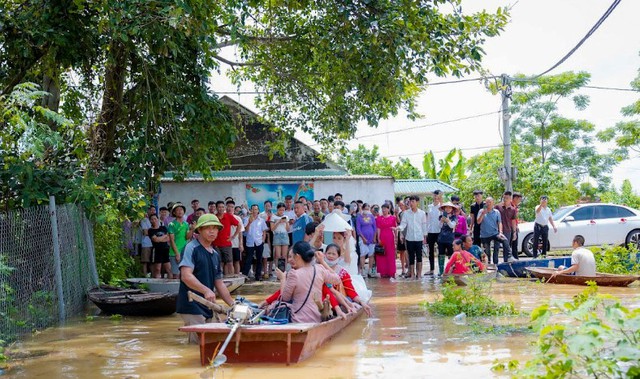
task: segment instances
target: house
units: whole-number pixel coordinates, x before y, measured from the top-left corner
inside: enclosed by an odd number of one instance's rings
[[[229,169],[212,172],[211,179],[205,179],[201,174],[192,174],[177,182],[171,172],[166,174],[161,179],[158,204],[163,205],[171,201],[189,205],[192,199],[198,199],[203,207],[210,201],[224,200],[227,196],[233,197],[237,205],[244,204],[257,204],[262,208],[264,200],[271,200],[274,204],[284,200],[284,196],[298,194],[312,200],[325,198],[336,193],[343,193],[345,202],[358,199],[371,203],[381,204],[386,200],[394,200],[394,178],[376,175],[351,175],[343,168],[332,162],[320,160],[318,152],[294,137],[288,139],[284,157],[277,154],[270,157],[268,143],[278,137],[267,124],[261,123],[257,114],[226,96],[220,99],[229,107],[233,114],[240,117],[242,125],[238,142],[228,154],[231,163]]]

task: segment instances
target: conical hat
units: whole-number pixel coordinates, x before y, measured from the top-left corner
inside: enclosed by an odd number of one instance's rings
[[[344,232],[348,230],[352,230],[352,228],[346,220],[340,215],[336,213],[329,213],[325,218],[321,225],[324,225],[324,232]]]

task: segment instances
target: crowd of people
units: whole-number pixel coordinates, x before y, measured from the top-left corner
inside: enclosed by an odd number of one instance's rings
[[[139,224],[140,235],[139,254],[144,273],[155,278],[167,277],[181,279],[177,311],[182,315],[186,325],[208,322],[212,318],[211,310],[185,300],[187,291],[194,291],[208,300],[216,300],[213,288],[230,307],[233,301],[222,281],[223,276],[242,275],[251,281],[280,280],[280,289],[261,303],[260,307],[269,307],[283,301],[290,305],[292,322],[319,322],[331,317],[345,317],[361,308],[370,313],[368,302],[371,295],[364,278],[398,278],[415,279],[423,277],[423,256],[427,257],[429,265],[424,275],[463,274],[484,271],[488,264],[498,264],[502,248],[502,262],[517,259],[518,232],[517,217],[522,194],[505,191],[498,203],[478,190],[473,193],[475,200],[467,214],[458,196],[451,196],[446,203],[442,191],[434,191],[431,202],[422,210],[418,196],[398,197],[395,202],[387,200],[380,205],[357,200],[345,205],[340,193],[316,201],[290,195],[274,206],[271,201],[264,201],[262,211],[257,204],[237,205],[233,198],[209,202],[206,211],[197,199],[191,201],[191,211],[188,216],[186,206],[180,203],[169,203],[161,208],[150,207],[147,216]],[[557,231],[544,195],[536,209],[536,237],[547,238],[550,224]],[[583,256],[576,256],[576,261],[588,266]],[[573,266],[562,272],[573,272],[579,268]]]
[[[223,226],[212,244],[221,257],[223,275],[243,275],[255,281],[276,279],[275,267],[283,271],[287,270],[289,250],[299,241],[309,241],[313,234],[312,230],[323,222],[328,215],[336,213],[350,225],[350,234],[355,246],[357,273],[367,278],[420,278],[423,274],[423,256],[428,258],[428,268],[423,275],[438,275],[444,272],[446,258],[452,258],[456,246],[464,246],[463,250],[485,264],[498,263],[501,249],[503,262],[518,259],[517,218],[522,194],[505,191],[498,205],[492,197],[484,198],[482,190],[473,191],[474,201],[467,214],[457,195],[445,202],[443,192],[435,190],[431,202],[422,210],[418,196],[398,197],[395,202],[388,200],[379,205],[356,200],[346,205],[340,193],[317,200],[288,195],[283,201],[274,205],[269,199],[262,204],[262,211],[257,204],[236,204],[233,198],[208,202],[206,210],[197,198],[191,201],[189,215],[185,204],[169,202],[166,206],[148,208],[147,216],[139,224],[139,255],[144,275],[156,277],[180,278],[180,264],[185,246],[195,237],[197,221],[205,214],[215,215]],[[548,223],[555,227],[544,197],[536,210],[536,237],[548,237]],[[326,245],[321,242],[318,246],[325,250]],[[397,257],[401,265],[398,273]]]

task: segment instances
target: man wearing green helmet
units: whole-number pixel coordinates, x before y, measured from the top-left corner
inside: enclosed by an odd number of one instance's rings
[[[214,249],[213,244],[219,232],[224,226],[214,214],[204,214],[199,218],[195,227],[197,237],[186,245],[180,265],[181,280],[177,303],[177,311],[181,316],[186,326],[211,322],[213,315],[212,310],[196,302],[188,302],[188,291],[192,291],[210,301],[215,302],[216,296],[213,290],[217,290],[218,294],[229,306],[233,305],[233,300],[222,280],[223,276],[220,253]],[[190,333],[189,342],[198,343],[198,339],[195,333]]]

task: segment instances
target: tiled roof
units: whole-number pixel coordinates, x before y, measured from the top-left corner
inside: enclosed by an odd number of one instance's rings
[[[458,189],[436,179],[408,179],[406,180],[396,180],[394,184],[394,192],[399,195],[418,195],[433,194],[433,191],[438,190],[448,193],[457,192]]]
[[[211,181],[246,181],[259,179],[272,181],[281,180],[302,180],[325,179],[355,180],[364,179],[391,179],[391,177],[387,177],[376,175],[350,175],[344,171],[332,169],[323,169],[319,170],[237,170],[215,171],[211,173]],[[200,174],[190,174],[182,179],[187,182],[201,182],[206,179]],[[174,173],[166,172],[160,181],[166,182],[170,182],[174,181]]]

